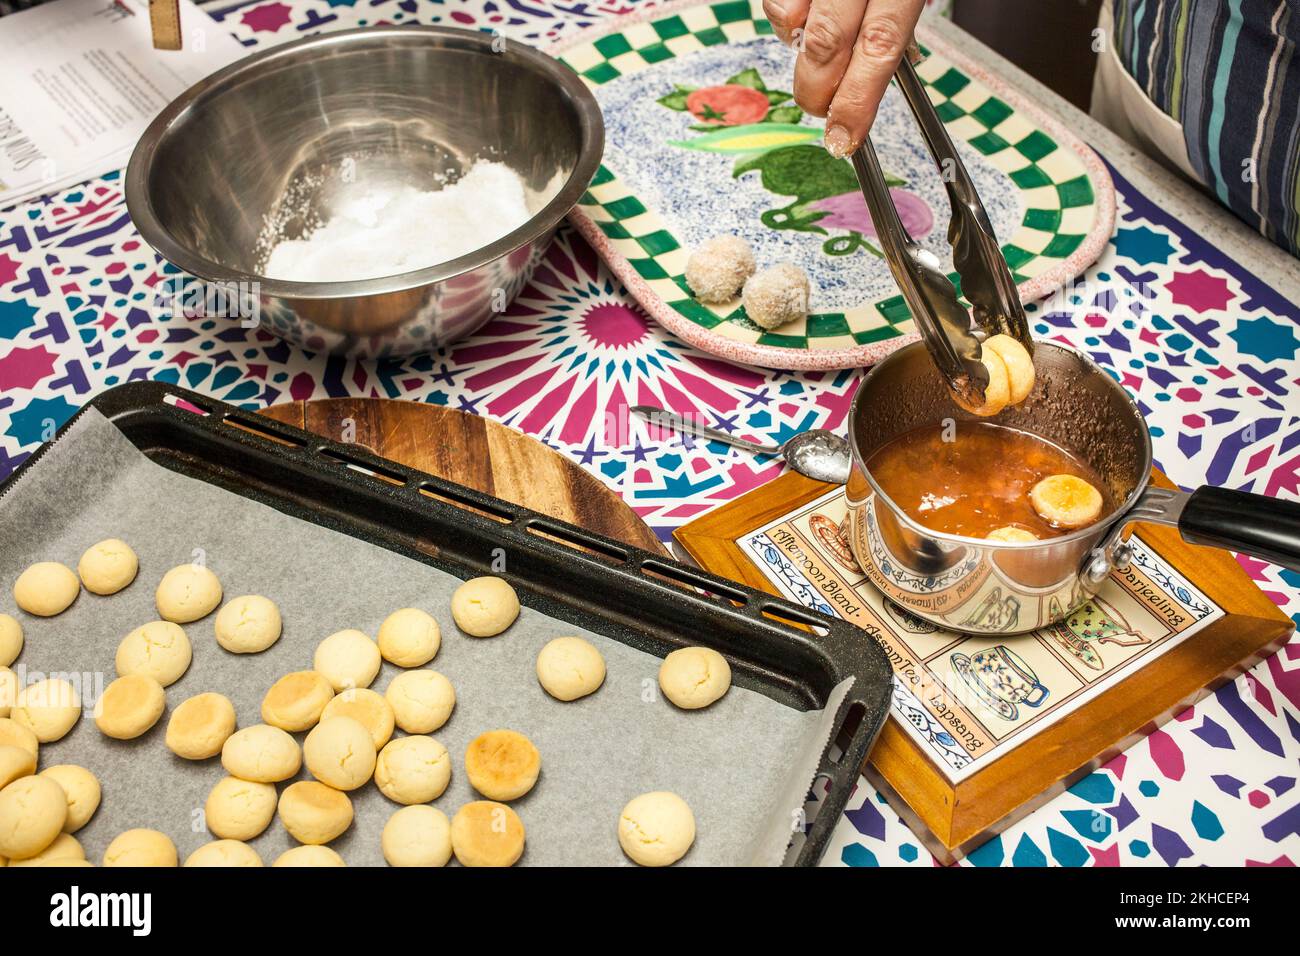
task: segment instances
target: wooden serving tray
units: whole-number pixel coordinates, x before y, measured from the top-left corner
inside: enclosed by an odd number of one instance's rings
[[[1223,613],[1131,670],[1117,670],[1117,679],[1062,713],[1001,755],[990,754],[967,771],[955,773],[940,765],[933,750],[924,749],[893,712],[862,771],[937,858],[950,864],[1036,809],[1194,703],[1276,651],[1287,641],[1294,625],[1252,582],[1229,552],[1185,544],[1175,529],[1141,524],[1137,538]],[[674,537],[702,568],[772,593],[780,593],[740,540],[828,494],[834,487],[791,472],[679,528]],[[1159,471],[1152,471],[1155,484],[1174,487]]]
[[[380,456],[653,552],[665,553],[655,534],[621,498],[598,479],[537,440],[487,418],[429,404],[374,398],[347,398],[285,403],[267,407],[261,414],[331,439],[360,445]]]

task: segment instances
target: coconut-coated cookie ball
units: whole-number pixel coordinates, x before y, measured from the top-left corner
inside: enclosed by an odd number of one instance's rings
[[[753,275],[745,284],[743,292],[743,302],[747,316],[758,325],[769,330],[783,326],[807,315],[810,296],[810,282],[803,270],[789,263],[781,263]]]
[[[747,242],[737,236],[719,236],[705,242],[690,255],[685,270],[685,281],[699,300],[706,303],[721,304],[733,300],[748,278],[754,274],[756,266],[753,254]]]

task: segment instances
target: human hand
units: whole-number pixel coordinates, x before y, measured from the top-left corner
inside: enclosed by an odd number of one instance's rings
[[[812,115],[828,117],[824,139],[826,149],[835,157],[847,157],[865,138],[875,118],[879,104],[911,37],[926,0],[764,0],[764,11],[780,40],[798,49],[793,91],[797,105]]]

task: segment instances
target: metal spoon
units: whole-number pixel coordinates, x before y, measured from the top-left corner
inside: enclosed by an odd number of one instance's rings
[[[816,480],[838,484],[846,483],[850,474],[851,456],[849,444],[845,439],[826,429],[813,429],[797,434],[781,445],[766,445],[736,437],[724,431],[699,424],[670,411],[651,406],[632,406],[631,411],[649,423],[672,430],[718,441],[755,454],[781,456],[796,471]]]

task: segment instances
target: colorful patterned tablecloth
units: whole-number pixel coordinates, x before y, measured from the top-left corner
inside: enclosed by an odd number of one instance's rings
[[[404,361],[364,362],[304,353],[267,336],[217,321],[151,314],[152,289],[170,271],[133,231],[116,173],[38,202],[0,212],[0,479],[13,469],[93,394],[116,383],[143,378],[175,382],[251,408],[286,400],[345,395],[403,398],[483,413],[538,437],[610,483],[665,538],[685,520],[770,479],[780,467],[713,444],[655,442],[625,414],[628,404],[652,403],[691,413],[743,435],[779,442],[808,427],[842,427],[860,371],[790,374],[732,365],[678,342],[650,323],[574,231],[563,229],[529,287],[512,308],[473,337],[434,354]],[[1207,482],[1296,499],[1300,491],[1300,308],[1253,278],[1249,270],[1161,211],[1158,196],[1143,196],[1115,170],[1119,210],[1113,241],[1079,286],[1031,309],[1035,333],[1084,348],[1123,382],[1149,417],[1159,465],[1184,487]],[[1294,864],[1300,857],[1300,641],[1293,643],[979,850],[968,865]],[[455,23],[541,44],[638,5],[630,1],[574,2],[383,0],[252,1],[208,8],[247,46],[278,42],[318,30],[385,22]],[[932,858],[869,785],[862,781],[836,831],[825,863],[856,865],[932,865]],[[1244,568],[1286,612],[1300,619],[1300,576],[1242,557]]]

